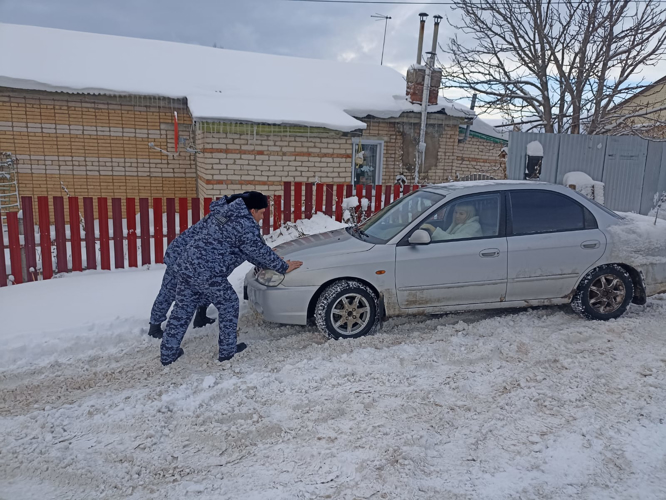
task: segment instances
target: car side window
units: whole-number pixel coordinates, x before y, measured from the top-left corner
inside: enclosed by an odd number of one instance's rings
[[[596,226],[596,221],[589,220],[588,211],[584,207],[565,195],[543,190],[522,190],[510,192],[511,217],[513,229],[513,235],[524,235],[581,230],[588,228],[592,225]]]
[[[453,240],[487,238],[499,236],[500,226],[500,193],[487,194],[468,196],[448,203],[429,217],[419,228],[429,232],[433,243]]]

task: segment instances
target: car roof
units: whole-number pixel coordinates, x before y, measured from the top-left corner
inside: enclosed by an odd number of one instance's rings
[[[507,180],[480,180],[478,181],[461,181],[427,185],[422,188],[423,189],[445,195],[456,193],[454,194],[471,193],[502,190],[521,189],[543,189],[557,191],[563,191],[569,188],[555,184],[545,182],[535,181]]]

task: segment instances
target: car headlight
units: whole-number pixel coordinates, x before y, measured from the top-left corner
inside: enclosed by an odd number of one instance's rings
[[[262,269],[256,274],[256,278],[259,283],[265,286],[272,287],[276,287],[281,284],[285,277],[285,275],[269,269]]]

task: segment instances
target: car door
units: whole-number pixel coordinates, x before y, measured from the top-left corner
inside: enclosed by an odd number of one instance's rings
[[[406,309],[497,302],[503,300],[506,292],[507,270],[507,244],[505,234],[505,221],[503,195],[498,192],[466,196],[451,200],[414,228],[396,247],[396,288],[399,307]],[[425,245],[410,245],[407,241],[412,232],[425,227],[432,235],[432,243]],[[455,214],[464,209],[469,212],[468,219],[462,224],[455,224]]]
[[[563,298],[572,291],[580,275],[600,259],[606,248],[605,235],[598,229],[596,220],[591,212],[568,195],[547,190],[527,189],[510,191],[508,198],[507,240],[508,244],[508,274],[507,301]]]

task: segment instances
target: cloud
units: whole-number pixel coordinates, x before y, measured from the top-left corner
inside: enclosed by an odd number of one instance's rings
[[[392,17],[388,24],[385,58],[387,64],[405,67],[414,60],[418,27],[418,7],[408,6],[329,4],[313,4],[273,0],[220,1],[216,0],[116,0],[112,2],[105,0],[2,0],[0,4],[0,18],[5,22],[136,37],[150,38],[211,46],[215,45],[230,49],[337,60],[348,60],[350,54],[355,54],[354,61],[374,64],[380,61],[384,24],[370,17],[379,8],[383,13]]]

